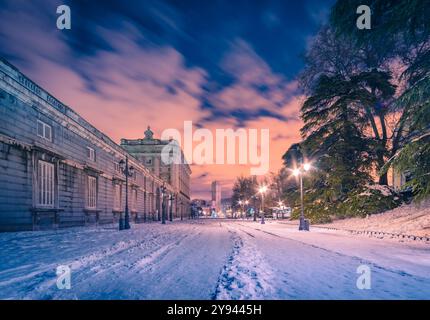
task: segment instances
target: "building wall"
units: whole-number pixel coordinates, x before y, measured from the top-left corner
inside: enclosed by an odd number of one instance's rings
[[[125,209],[125,177],[118,169],[118,162],[128,156],[130,164],[136,169],[135,175],[129,178],[129,206],[131,211],[131,190],[135,189],[137,193],[136,209],[132,213],[133,221],[139,222],[146,218],[154,217],[157,208],[160,212],[160,200],[157,207],[156,192],[163,182],[113,141],[82,118],[71,109],[60,102],[27,78],[4,60],[0,60],[0,230],[31,230],[44,228],[76,226],[97,223],[109,223],[116,222]],[[53,205],[46,207],[38,204],[38,187],[42,180],[39,165],[40,161],[54,165],[54,186]],[[89,176],[96,178],[96,209],[89,209],[87,205]],[[38,135],[38,120],[49,126],[51,130],[52,142]],[[114,209],[114,191],[116,183],[120,186],[122,196],[119,210]],[[95,162],[89,158],[87,146],[95,150]],[[168,183],[167,190],[172,193],[172,188]]]
[[[190,215],[190,180],[191,170],[188,164],[184,163],[178,163],[164,164],[161,158],[161,155],[164,147],[169,144],[170,140],[162,140],[153,138],[153,133],[148,126],[148,130],[145,133],[145,137],[141,139],[121,139],[121,146],[137,159],[138,159],[148,167],[152,173],[167,183],[169,183],[173,190],[174,195],[173,208],[173,214],[175,218],[186,217]],[[181,156],[183,157],[182,151],[179,149]]]

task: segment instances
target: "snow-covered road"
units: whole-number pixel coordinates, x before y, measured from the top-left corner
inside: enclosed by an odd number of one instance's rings
[[[177,222],[163,225],[157,223],[134,225],[131,230],[118,232],[115,228],[77,228],[55,231],[8,233],[0,234],[0,299],[33,299],[394,299],[430,299],[430,245],[423,243],[403,243],[355,236],[314,228],[309,232],[298,232],[295,227],[284,223],[270,221],[263,225],[251,221],[201,220]],[[60,265],[70,266],[71,272],[71,289],[57,289],[56,268]],[[370,267],[371,289],[358,290],[356,283],[360,275],[356,271],[361,264]]]

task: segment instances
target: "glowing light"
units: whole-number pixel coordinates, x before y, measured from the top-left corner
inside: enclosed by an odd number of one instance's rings
[[[300,173],[300,171],[297,167],[296,169],[293,169],[293,175],[297,177]]]
[[[248,205],[249,203],[248,199],[247,201],[246,199],[245,204]]]
[[[267,190],[267,186],[262,186],[259,188],[259,192],[261,193],[265,193]]]
[[[312,166],[308,163],[305,163],[304,165],[304,169],[305,171],[309,171],[311,167]]]

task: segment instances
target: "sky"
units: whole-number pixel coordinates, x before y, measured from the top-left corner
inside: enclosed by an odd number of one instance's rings
[[[303,67],[303,55],[312,38],[327,18],[333,0],[287,1],[132,1],[0,0],[0,55],[16,66],[22,72],[118,143],[121,138],[142,138],[149,124],[158,138],[164,129],[173,128],[183,131],[184,121],[193,121],[194,129],[203,128],[213,131],[217,129],[270,129],[269,157],[271,173],[278,171],[282,165],[282,155],[292,143],[300,141],[300,126],[299,109],[304,97],[298,86],[297,77]],[[210,195],[210,184],[214,179],[221,182],[224,197],[228,196],[235,178],[239,175],[250,175],[250,166],[245,164],[192,164],[192,197],[209,199]],[[71,30],[59,30],[56,26],[58,5],[67,4],[71,10]]]

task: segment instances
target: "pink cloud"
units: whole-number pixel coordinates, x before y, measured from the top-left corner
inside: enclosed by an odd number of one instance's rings
[[[26,25],[43,23],[33,17],[30,11],[10,12],[0,19],[1,40],[10,42],[11,55],[15,53],[28,63],[23,64],[22,71],[47,90],[117,142],[122,138],[141,138],[149,123],[158,137],[166,128],[175,128],[182,131],[184,121],[191,121],[195,124],[202,124],[214,133],[217,128],[239,128],[239,123],[235,118],[229,117],[208,122],[202,122],[211,115],[210,111],[201,108],[201,97],[206,94],[215,107],[225,111],[233,111],[240,108],[252,111],[262,108],[292,120],[284,121],[271,117],[262,117],[242,123],[245,128],[270,129],[270,171],[277,171],[282,165],[281,157],[290,144],[300,140],[299,131],[301,123],[298,117],[302,96],[296,95],[297,82],[288,80],[273,71],[254,51],[246,42],[239,40],[233,44],[231,52],[225,56],[221,65],[225,72],[235,77],[235,83],[216,93],[204,92],[203,87],[208,81],[208,74],[201,68],[186,66],[183,56],[171,46],[143,48],[136,44],[141,34],[132,26],[124,25],[127,35],[122,32],[114,32],[102,29],[97,31],[113,46],[113,51],[99,51],[93,56],[82,57],[75,65],[60,64],[56,61],[74,61],[58,30],[41,26],[29,32],[10,20],[28,20]],[[192,165],[192,196],[209,198],[210,184],[214,179],[222,182],[225,196],[230,191],[236,176],[250,174],[250,165]],[[91,85],[96,91],[90,91],[87,84],[78,69],[86,73],[92,81]],[[263,93],[255,88],[265,86],[268,90]]]

